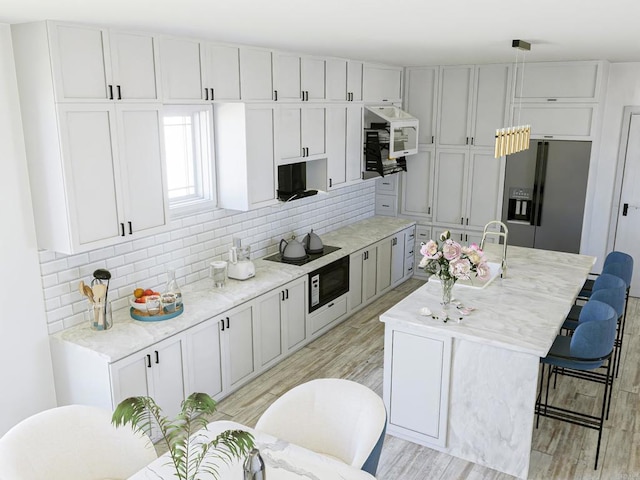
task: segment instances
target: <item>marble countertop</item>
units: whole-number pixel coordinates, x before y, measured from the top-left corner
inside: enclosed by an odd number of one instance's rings
[[[113,311],[113,327],[106,331],[94,331],[86,323],[56,333],[51,336],[53,341],[69,342],[79,347],[91,350],[109,362],[114,362],[200,323],[307,274],[329,263],[370,245],[415,224],[414,221],[391,217],[375,216],[322,235],[323,244],[340,247],[340,249],[305,265],[298,266],[267,261],[262,258],[254,260],[256,271],[255,277],[243,281],[228,279],[224,289],[214,289],[210,278],[182,286],[184,313],[172,319],[159,322],[144,322],[135,320],[130,317],[129,308]]]
[[[509,246],[507,254],[508,268],[506,278],[497,278],[483,290],[459,285],[454,286],[452,296],[466,307],[476,308],[466,316],[460,315],[455,306],[451,308],[453,318],[445,323],[441,319],[420,315],[420,309],[425,306],[437,316],[442,310],[440,303],[442,294],[440,282],[428,282],[382,315],[381,322],[421,328],[440,334],[536,355],[542,357],[546,355],[595,261],[595,257],[519,247]],[[500,263],[502,246],[487,245],[486,252],[490,261]]]
[[[366,472],[332,458],[284,441],[262,432],[257,431],[238,423],[229,421],[217,421],[208,424],[205,434],[205,442],[226,430],[243,430],[253,434],[256,446],[259,450],[265,464],[265,477],[271,480],[294,480],[303,478],[317,480],[371,480],[375,478]],[[176,478],[167,452],[150,464],[129,478],[129,480],[159,480]],[[243,479],[243,471],[242,462],[237,460],[227,465],[218,460],[213,462],[218,466],[219,479]]]

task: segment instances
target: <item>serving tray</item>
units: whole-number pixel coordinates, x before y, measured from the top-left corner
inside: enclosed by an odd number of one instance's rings
[[[166,312],[156,315],[152,315],[147,312],[143,312],[130,307],[130,316],[134,319],[139,321],[148,322],[155,322],[167,320],[178,316],[182,314],[184,310],[184,304],[177,309],[173,312]]]

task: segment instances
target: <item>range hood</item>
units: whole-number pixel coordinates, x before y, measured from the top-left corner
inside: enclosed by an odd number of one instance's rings
[[[364,118],[365,132],[365,172],[376,172],[373,176],[377,175],[384,176],[388,174],[406,170],[405,156],[418,153],[418,132],[419,120],[408,113],[395,106],[384,105],[386,106],[365,106]],[[371,176],[366,174],[366,178]]]

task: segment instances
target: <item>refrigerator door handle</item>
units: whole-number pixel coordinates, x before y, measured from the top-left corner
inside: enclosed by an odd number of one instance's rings
[[[542,142],[538,142],[536,152],[536,160],[535,169],[533,190],[532,197],[532,209],[530,219],[530,225],[535,226],[537,223],[538,214],[538,210],[540,210],[541,206],[539,203],[540,171],[542,163],[543,150],[543,146]]]
[[[541,226],[541,221],[544,196],[545,183],[546,177],[548,157],[549,142],[543,142],[542,146],[543,152],[541,157],[542,161],[539,178],[538,208],[536,212],[536,226]]]

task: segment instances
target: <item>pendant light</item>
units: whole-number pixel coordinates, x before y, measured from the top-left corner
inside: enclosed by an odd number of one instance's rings
[[[519,125],[510,127],[502,128],[496,130],[494,154],[496,158],[525,150],[529,148],[530,142],[530,135],[531,129],[530,125]],[[521,93],[519,100],[517,123],[520,124],[520,120],[522,96],[524,81],[525,52],[530,50],[531,44],[522,40],[512,40],[512,47],[517,49],[516,56],[515,72],[517,76],[518,58],[518,53],[522,50],[522,72],[520,85]]]

